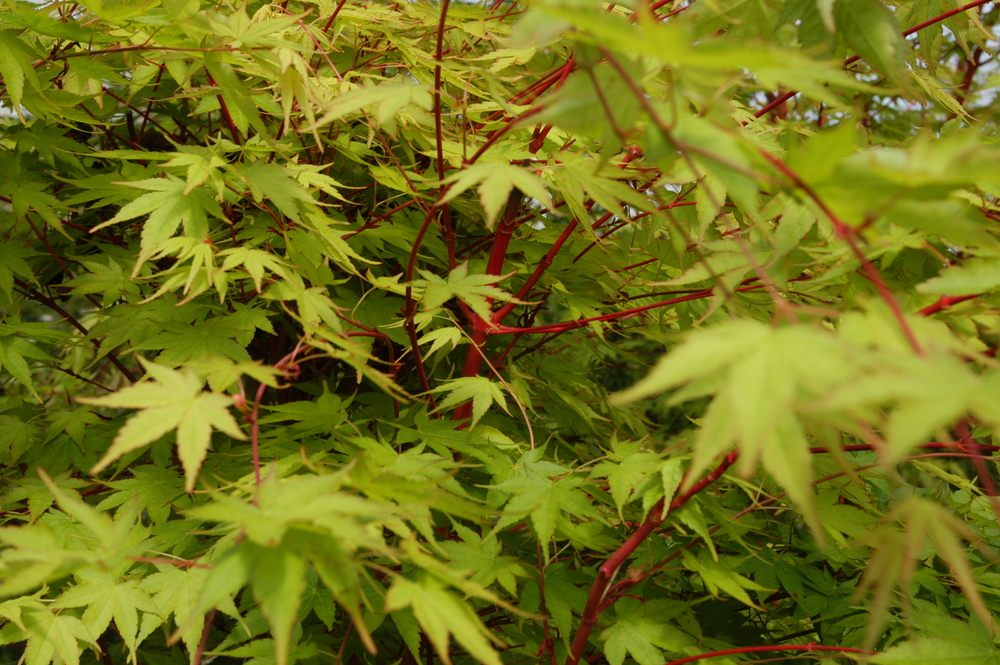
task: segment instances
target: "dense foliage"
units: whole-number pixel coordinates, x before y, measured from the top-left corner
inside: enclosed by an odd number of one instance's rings
[[[37,4],[5,0],[0,25],[0,639],[3,662],[29,665],[253,663],[670,663],[833,658],[889,663],[999,663],[994,618],[1000,611],[1000,504],[993,475],[1000,430],[1000,161],[994,113],[998,5],[940,0],[678,0],[602,5],[583,0],[537,0],[526,5],[371,1],[91,0]]]

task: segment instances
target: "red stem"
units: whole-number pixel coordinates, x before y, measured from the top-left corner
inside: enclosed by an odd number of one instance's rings
[[[974,1],[962,6],[939,15],[908,29],[902,33],[903,37],[908,36],[924,28],[939,22],[957,14],[962,13],[976,7],[986,4],[993,0],[974,0]]]
[[[257,390],[252,410],[247,419],[251,425],[251,446],[256,489],[252,504],[258,506],[258,494],[262,481],[259,448],[259,409],[267,384],[261,383]],[[291,352],[283,357],[274,365],[275,369],[284,373],[286,380],[292,378],[295,360],[298,354],[309,347],[299,342]]]
[[[587,644],[590,635],[596,625],[604,599],[612,581],[621,567],[631,555],[664,519],[664,498],[652,507],[642,524],[633,533],[611,556],[607,561],[598,568],[597,576],[591,588],[581,619],[581,623],[571,643],[571,649],[566,661],[566,665],[577,665]],[[727,455],[713,471],[683,494],[675,496],[668,506],[671,511],[681,508],[688,500],[720,477],[738,459],[738,451],[733,451]]]
[[[623,318],[656,308],[709,297],[712,295],[712,289],[707,289],[676,298],[609,314],[557,324],[524,328],[501,326],[489,331],[489,334],[502,334],[517,333],[526,334],[564,332],[583,327],[592,322],[599,322],[615,320]],[[738,292],[764,288],[762,284],[734,289]]]
[[[323,33],[327,33],[333,22],[336,18],[346,2],[346,0],[341,0],[329,18],[328,22],[326,24],[323,29]]]
[[[215,613],[215,608],[212,608],[206,617],[203,630],[193,661],[192,660],[193,665],[200,665],[207,643]]]
[[[986,495],[988,496],[995,516],[1000,524],[1000,503],[996,484],[980,452],[982,446],[973,439],[967,419],[962,418],[957,424],[956,429],[961,439],[961,449],[973,455],[973,463],[979,476]]]
[[[902,32],[902,36],[906,37],[917,32],[922,29],[958,14],[988,3],[993,0],[976,0],[960,7],[941,14],[908,29]],[[781,95],[754,114],[755,118],[760,118],[798,94],[798,91],[792,90]],[[860,56],[856,55],[845,60],[844,67],[860,60]]]
[[[423,363],[414,318],[416,311],[416,304],[413,297],[411,284],[415,270],[418,251],[435,215],[442,206],[440,202],[448,188],[443,183],[445,166],[443,156],[443,134],[441,112],[441,65],[443,54],[443,38],[447,13],[451,0],[444,0],[441,7],[437,33],[434,102],[435,130],[437,154],[437,172],[441,183],[438,201],[429,209],[415,239],[408,259],[405,276],[407,284],[405,291],[405,327],[409,338],[415,366],[422,390],[426,393],[430,406],[434,412],[434,400],[430,393],[430,386]],[[455,266],[454,236],[450,223],[450,216],[446,212],[441,221],[446,225],[444,237],[448,250],[450,264]]]
[[[556,665],[556,659],[554,645],[550,632],[547,609],[544,580],[544,566],[541,548],[541,544],[536,541],[538,581],[540,602],[540,607],[543,629],[543,641],[539,650],[539,655],[544,657],[547,652],[549,657],[550,665]]]
[[[523,193],[518,189],[514,189],[509,198],[506,207],[493,238],[493,243],[485,273],[489,275],[501,275],[513,231],[517,228],[516,214],[523,199]],[[482,348],[485,344],[491,323],[472,313],[471,321],[473,329],[470,336],[472,343],[467,352],[462,374],[463,378],[477,376],[480,370],[483,358]],[[472,410],[472,402],[466,402],[456,409],[453,416],[454,420],[464,420],[470,417]],[[493,299],[488,299],[491,307]]]
[[[781,160],[762,149],[758,152],[789,179],[813,201],[830,220],[838,236],[845,240],[861,264],[868,277],[875,285],[880,295],[893,314],[913,350],[919,355],[923,355],[924,351],[906,320],[901,308],[877,270],[861,250],[856,241],[856,231],[837,217],[816,192],[796,173]]]
[[[251,440],[252,458],[255,481],[255,485],[258,491],[262,481],[260,467],[259,442],[259,408],[265,391],[267,387],[266,383],[261,383],[258,388],[255,397],[253,408],[250,416],[251,430]],[[257,495],[255,494],[253,502],[256,507],[257,504]]]
[[[416,304],[413,298],[411,285],[416,267],[417,254],[437,209],[436,204],[428,212],[414,239],[413,245],[408,260],[405,275],[406,286],[405,291],[405,325],[411,345],[415,366],[422,389],[427,396],[433,411],[434,400],[430,393],[430,387],[423,364],[414,319],[416,312]]]
[[[555,257],[574,232],[581,221],[575,217],[565,228],[558,238],[538,264],[533,272],[519,290],[515,297],[519,300],[526,299],[543,274],[552,264]],[[510,302],[505,305],[495,312],[493,316],[493,322],[498,324],[517,306],[516,302]],[[637,148],[631,147],[618,165],[623,168],[642,154]],[[584,207],[588,210],[594,205],[592,200]]]
[[[546,106],[538,106],[510,120],[501,128],[493,132],[471,158],[466,161],[466,165],[473,164],[499,139],[516,126],[519,122],[543,111]],[[439,176],[443,180],[443,174]]]
[[[433,112],[435,121],[435,134],[437,161],[437,169],[439,181],[439,197],[443,198],[446,188],[444,183],[445,175],[445,163],[443,153],[443,135],[441,102],[443,42],[446,19],[451,0],[442,0],[437,35],[435,59],[434,79],[435,83]],[[456,266],[455,245],[455,238],[450,218],[450,210],[448,206],[443,206],[441,220],[444,230],[443,238],[448,252],[449,264],[452,269]]]
[[[234,141],[238,145],[243,145],[240,137],[223,95],[221,93],[216,96],[220,104],[220,109],[225,120],[230,133]],[[216,82],[210,74],[206,71],[207,79],[212,86],[217,86]]]
[[[943,296],[935,303],[918,311],[917,314],[924,316],[929,316],[959,303],[980,297],[981,294],[973,294],[975,295],[953,296]]]

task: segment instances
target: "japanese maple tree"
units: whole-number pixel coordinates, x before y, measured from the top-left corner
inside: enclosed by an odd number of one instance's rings
[[[994,476],[1000,441],[1000,148],[996,147],[997,3],[942,0],[557,0],[466,2],[99,0],[2,3],[0,37],[0,659],[27,665],[264,663],[721,664],[774,660],[973,665],[1000,662],[995,617],[1000,611],[1000,501]]]

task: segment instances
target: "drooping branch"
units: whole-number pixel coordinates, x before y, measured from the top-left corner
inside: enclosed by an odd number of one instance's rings
[[[46,296],[18,278],[14,277],[13,282],[24,296],[41,304],[51,309],[61,316],[69,323],[86,337],[90,334],[88,329],[78,320],[65,310],[53,299]],[[137,381],[135,377],[124,365],[113,352],[109,351],[106,355],[108,359],[119,371],[126,378],[133,383]],[[99,340],[91,339],[92,344],[99,350],[101,345]]]
[[[993,0],[975,0],[967,4],[934,17],[902,32],[903,37],[911,35],[923,29],[956,15],[986,4]],[[753,114],[757,118],[761,118],[799,94],[799,91],[791,90],[782,94]],[[856,55],[846,59],[844,63],[845,67],[860,60],[860,56]]]
[[[690,301],[711,297],[713,289],[705,289],[690,294],[644,306],[623,310],[604,315],[555,324],[525,328],[499,326],[489,331],[489,334],[509,334],[514,333],[531,334],[565,332],[571,330],[584,327],[593,322],[604,322],[624,319],[653,309]],[[763,285],[758,284],[734,289],[737,292],[747,291],[764,288]]]
[[[905,318],[900,306],[872,262],[866,257],[857,242],[857,233],[855,229],[840,219],[810,185],[806,182],[786,164],[782,160],[761,148],[758,152],[783,174],[791,180],[796,187],[809,197],[831,222],[837,235],[847,243],[852,252],[859,261],[868,278],[874,283],[882,299],[892,312],[911,347],[917,355],[923,355],[923,349]]]
[[[738,458],[738,452],[734,451],[728,454],[715,469],[685,492],[674,497],[666,504],[667,496],[652,507],[643,522],[621,546],[598,569],[597,576],[588,595],[579,626],[572,642],[566,665],[577,665],[582,656],[590,635],[597,623],[607,593],[620,568],[649,535],[661,524],[667,513],[681,508],[694,496],[723,475]],[[668,511],[664,511],[665,504],[669,506]]]

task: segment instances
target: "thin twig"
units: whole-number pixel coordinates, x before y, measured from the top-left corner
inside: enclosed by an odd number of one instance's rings
[[[200,665],[207,643],[216,610],[213,607],[206,616],[202,634],[194,657],[192,661],[192,665]]]

